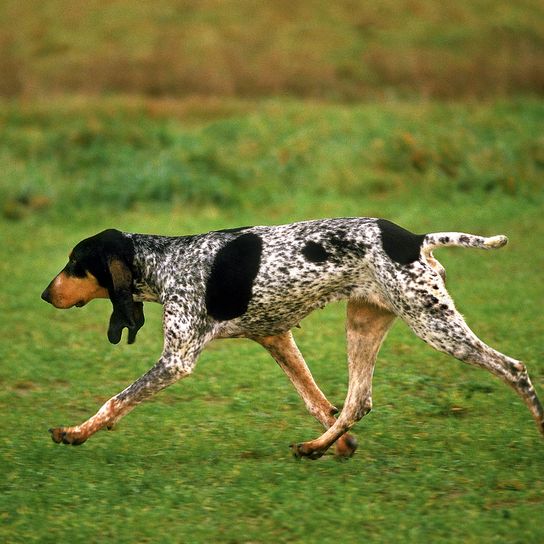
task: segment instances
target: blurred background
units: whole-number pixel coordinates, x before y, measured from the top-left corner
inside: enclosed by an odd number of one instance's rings
[[[403,190],[445,194],[479,191],[535,196],[540,192],[544,152],[541,97],[544,91],[544,5],[536,0],[513,2],[493,0],[461,1],[449,4],[429,0],[327,1],[312,0],[282,1],[161,0],[154,2],[110,1],[3,1],[0,5],[0,77],[1,169],[0,192],[4,217],[16,219],[31,211],[86,204],[124,209],[142,202],[217,206],[222,209],[273,204],[299,192],[303,200],[342,197],[410,197]],[[332,213],[355,212],[341,206]]]
[[[491,0],[460,1],[449,4],[427,0],[382,0],[374,2],[305,0],[287,1],[158,0],[154,2],[137,2],[126,0],[91,1],[27,0],[23,2],[4,0],[0,7],[0,92],[1,96],[32,98],[61,93],[93,94],[118,93],[162,97],[182,97],[190,95],[260,97],[278,94],[336,100],[352,100],[391,95],[441,98],[498,97],[522,92],[540,94],[544,91],[544,54],[543,4],[537,0],[511,2]]]

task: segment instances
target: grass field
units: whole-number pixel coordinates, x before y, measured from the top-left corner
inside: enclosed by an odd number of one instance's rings
[[[541,322],[544,221],[542,104],[531,99],[482,104],[386,103],[345,107],[292,101],[245,102],[233,100],[175,102],[113,99],[94,103],[88,99],[0,107],[1,228],[0,371],[0,541],[5,542],[302,542],[451,542],[534,543],[544,541],[544,445],[525,407],[511,390],[491,376],[432,350],[397,322],[381,352],[374,379],[374,410],[354,429],[360,445],[355,458],[340,464],[330,455],[312,463],[291,458],[288,444],[317,436],[321,432],[274,361],[258,346],[242,339],[217,343],[204,352],[194,374],[135,410],[112,433],[101,432],[78,449],[52,444],[47,427],[83,421],[103,402],[147,370],[160,354],[162,343],[159,305],[147,305],[147,322],[134,346],[111,346],[105,337],[110,303],[99,300],[80,310],[58,311],[38,298],[77,240],[110,226],[130,231],[182,234],[247,224],[278,223],[314,217],[358,215],[385,216],[416,232],[456,229],[483,234],[508,234],[511,244],[499,251],[443,250],[436,255],[447,268],[449,289],[471,327],[490,345],[525,362],[539,391],[544,397],[544,359]],[[306,319],[295,336],[320,385],[334,404],[341,404],[346,392],[343,304],[334,304]]]

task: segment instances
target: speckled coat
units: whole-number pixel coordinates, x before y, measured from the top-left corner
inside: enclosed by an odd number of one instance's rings
[[[133,234],[109,230],[81,242],[74,249],[71,260],[80,267],[77,275],[68,265],[52,282],[42,297],[59,307],[70,307],[64,294],[71,284],[73,304],[82,305],[95,296],[84,296],[68,281],[74,277],[92,279],[95,292],[105,289],[113,304],[108,338],[116,344],[124,327],[129,328],[129,342],[133,342],[144,321],[142,302],[156,301],[164,305],[164,351],[156,365],[132,385],[108,401],[95,416],[80,426],[51,429],[54,441],[79,444],[99,428],[109,427],[148,396],[191,373],[201,350],[214,338],[247,337],[261,343],[284,369],[312,413],[327,429],[320,438],[294,446],[295,455],[318,458],[336,441],[339,455],[352,455],[357,444],[346,432],[371,409],[371,379],[377,352],[395,317],[401,317],[417,335],[435,348],[468,363],[485,368],[511,385],[527,404],[540,429],[544,434],[544,413],[523,364],[490,348],[475,336],[457,310],[445,287],[445,271],[431,253],[440,246],[461,246],[488,249],[505,245],[505,236],[485,237],[453,232],[416,235],[382,218],[342,218],[300,222],[285,225],[247,227],[179,237]],[[289,331],[312,311],[338,299],[348,299],[347,339],[350,381],[347,399],[338,420],[333,417],[335,410],[316,385]]]

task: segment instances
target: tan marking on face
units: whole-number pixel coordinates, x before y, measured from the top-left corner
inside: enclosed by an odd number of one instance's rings
[[[69,308],[77,304],[82,305],[95,298],[109,298],[108,290],[100,285],[95,277],[87,271],[86,277],[82,278],[69,276],[64,270],[54,279],[49,288],[50,292],[51,302],[56,308],[64,309]]]

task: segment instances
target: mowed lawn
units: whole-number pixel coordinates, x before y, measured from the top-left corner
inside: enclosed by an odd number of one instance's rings
[[[60,312],[40,300],[40,295],[77,241],[109,226],[131,231],[186,234],[245,224],[271,224],[325,216],[382,215],[416,232],[447,230],[509,235],[510,245],[493,252],[446,248],[435,254],[448,270],[448,287],[471,328],[494,348],[525,361],[537,390],[544,396],[544,359],[542,333],[544,212],[538,179],[542,177],[541,137],[531,132],[536,122],[534,106],[453,108],[442,129],[446,147],[434,147],[433,132],[419,132],[444,110],[401,106],[389,105],[371,128],[376,153],[361,156],[326,127],[367,119],[364,109],[324,109],[318,144],[308,146],[320,110],[290,104],[284,117],[276,104],[254,113],[239,112],[228,120],[163,126],[163,118],[145,117],[151,135],[166,134],[163,147],[189,145],[187,167],[195,185],[211,173],[217,200],[206,200],[206,186],[194,186],[195,200],[153,198],[149,186],[163,184],[170,163],[163,153],[148,172],[147,203],[135,195],[126,203],[113,191],[114,206],[107,207],[107,187],[98,183],[107,166],[119,178],[107,182],[130,185],[130,156],[143,163],[161,144],[136,137],[132,147],[107,124],[86,148],[77,138],[67,145],[70,125],[58,123],[58,112],[41,112],[29,122],[11,113],[3,118],[9,145],[0,160],[15,165],[8,173],[13,180],[28,180],[24,195],[5,183],[0,251],[0,387],[0,541],[5,542],[396,542],[539,542],[544,540],[544,443],[524,405],[509,388],[490,375],[437,352],[416,338],[401,321],[395,324],[381,351],[374,378],[374,410],[354,428],[360,446],[354,458],[340,463],[330,454],[316,461],[297,461],[291,456],[288,444],[317,437],[321,431],[284,375],[262,348],[246,339],[215,342],[203,353],[194,374],[136,409],[111,432],[100,432],[79,448],[53,444],[47,432],[48,427],[84,421],[106,400],[146,371],[159,357],[162,345],[160,305],[146,304],[146,323],[135,344],[112,346],[105,338],[111,303],[97,300],[83,308]],[[337,303],[311,315],[294,334],[319,384],[332,402],[341,407],[346,391],[344,304]],[[357,185],[345,164],[366,164],[377,153],[381,158]],[[519,178],[480,177],[497,162]],[[298,181],[306,168],[317,180],[289,192],[289,175]],[[474,169],[442,178],[435,171],[470,164]],[[124,156],[122,165],[99,155],[118,146]],[[284,131],[281,137],[263,123],[268,113]],[[60,141],[64,156],[58,160],[46,151]],[[274,146],[280,167],[260,147]],[[255,200],[245,202],[236,191],[237,183]],[[281,167],[281,146],[294,150]],[[456,135],[470,143],[470,148],[455,147]],[[76,180],[92,180],[93,188],[70,184]],[[231,142],[231,156],[221,155],[221,145]],[[473,172],[475,191],[462,184]],[[465,124],[480,123],[468,136]],[[274,198],[257,200],[260,189]],[[256,148],[243,146],[252,135]],[[334,178],[349,186],[333,188]],[[251,171],[258,185],[249,187]]]

